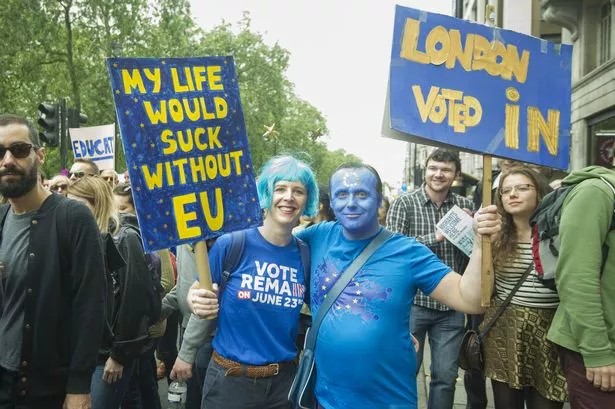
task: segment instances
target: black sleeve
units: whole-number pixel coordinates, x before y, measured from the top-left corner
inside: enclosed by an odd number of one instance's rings
[[[104,323],[105,284],[104,273],[104,262],[100,232],[91,211],[77,201],[71,201],[57,210],[68,212],[67,216],[70,245],[73,250],[71,254],[71,269],[70,273],[71,281],[72,309],[70,318],[70,343],[72,352],[69,368],[68,381],[66,392],[72,394],[82,394],[89,393],[92,373],[95,367],[98,350],[101,343]]]
[[[149,320],[148,316],[146,295],[151,282],[150,273],[147,266],[144,252],[138,234],[130,229],[124,229],[118,239],[118,249],[126,262],[126,266],[119,270],[120,282],[120,298],[117,310],[117,321],[114,329],[115,335],[111,356],[115,360],[124,365],[137,356],[148,337]]]

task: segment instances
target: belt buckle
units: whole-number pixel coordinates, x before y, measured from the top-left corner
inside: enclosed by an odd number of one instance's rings
[[[277,376],[279,373],[279,363],[275,363],[267,365],[270,367],[275,367],[275,373],[271,376]]]

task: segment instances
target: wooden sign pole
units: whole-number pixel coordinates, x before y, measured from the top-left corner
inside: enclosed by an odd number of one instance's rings
[[[199,279],[199,283],[200,287],[208,290],[213,291],[211,275],[208,257],[207,245],[205,240],[195,243],[194,248],[196,265],[198,273]]]
[[[492,291],[492,278],[493,274],[492,267],[492,250],[490,237],[483,236],[481,242],[482,250],[481,291],[481,305],[484,307],[489,307]],[[492,156],[488,155],[483,155],[483,187],[482,208],[491,205],[492,201]]]

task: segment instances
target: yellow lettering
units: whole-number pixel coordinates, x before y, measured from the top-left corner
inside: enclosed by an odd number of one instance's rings
[[[519,149],[519,105],[506,104],[505,109],[505,146],[514,149]],[[506,89],[506,96],[509,101],[516,103],[520,100],[520,94],[513,86]]]
[[[450,39],[447,30],[442,26],[436,26],[429,33],[426,40],[426,53],[429,55],[431,64],[436,65],[440,65],[447,61],[450,50]],[[440,43],[440,48],[435,47]]]
[[[220,176],[224,177],[228,177],[231,173],[230,158],[229,154],[217,154],[218,171]],[[226,158],[226,164],[222,164],[223,156],[225,160]]]
[[[201,139],[201,135],[202,137],[205,133],[205,129],[204,129],[200,127],[195,129],[194,136],[195,142],[197,149],[201,150],[205,150],[209,147],[208,146],[207,144],[202,142]],[[209,127],[208,130],[209,132]]]
[[[184,152],[189,152],[193,149],[194,143],[193,145],[192,132],[190,129],[184,130],[186,131],[181,130],[177,131],[177,136],[179,144],[180,149]]]
[[[172,171],[171,164],[170,162],[164,162],[165,167],[166,171],[167,183],[168,186],[173,186],[174,184],[174,180]]]
[[[200,119],[200,112],[198,100],[197,98],[193,98],[190,100],[186,99],[183,99],[183,107],[185,114],[188,118],[188,119],[192,121],[196,121]],[[191,101],[192,101],[193,105],[191,111],[190,102]]]
[[[145,94],[146,92],[143,80],[138,69],[133,69],[131,74],[127,69],[122,69],[122,79],[124,87],[124,94],[131,94],[133,88],[138,88],[141,94]]]
[[[182,239],[197,237],[201,235],[201,228],[197,226],[189,227],[188,222],[198,219],[196,212],[186,212],[185,206],[197,201],[195,192],[183,195],[174,197],[172,199],[178,237]]]
[[[180,184],[186,184],[186,179],[185,168],[184,168],[188,161],[186,158],[181,158],[183,159],[178,159],[173,161],[173,165],[177,167],[179,171],[180,179]]]
[[[441,95],[437,95],[434,104],[430,113],[429,118],[432,122],[437,123],[441,123],[445,118],[447,114],[446,100]]]
[[[141,169],[143,173],[146,184],[149,190],[152,190],[156,188],[161,188],[163,184],[163,170],[162,172],[163,167],[162,163],[156,163],[156,171],[152,174],[149,169],[148,165],[141,165]]]
[[[410,61],[414,61],[423,64],[427,64],[430,62],[429,57],[426,53],[421,52],[417,50],[417,46],[420,32],[420,22],[414,19],[408,18],[405,23],[401,46],[400,58],[406,59]]]
[[[186,75],[186,80],[188,85],[188,89],[191,91],[194,91],[194,86],[192,78],[191,69],[191,67],[184,67],[185,77]]]
[[[204,162],[202,157],[195,158],[189,158],[190,166],[192,174],[192,179],[194,182],[207,180],[206,179]]]
[[[144,105],[145,111],[151,124],[155,125],[160,122],[164,124],[168,123],[167,122],[167,118],[166,103],[164,100],[160,101],[160,105],[158,110],[154,110],[150,101],[144,101]]]
[[[557,110],[548,110],[547,122],[545,120],[540,111],[537,107],[530,106],[527,110],[528,118],[527,126],[528,128],[528,151],[533,152],[539,152],[539,138],[542,134],[545,143],[550,154],[554,156],[558,155],[559,122],[560,112]]]
[[[161,83],[160,70],[156,67],[153,71],[150,69],[146,68],[145,70],[144,68],[144,73],[147,78],[154,83],[153,93],[159,93],[160,91]]]
[[[476,71],[483,70],[489,65],[489,61],[488,57],[489,53],[490,45],[489,41],[486,38],[479,35],[474,35],[474,42],[473,59],[472,70]]]
[[[465,72],[466,71],[471,71],[473,49],[474,47],[474,35],[470,34],[466,37],[465,46],[463,49],[461,45],[461,35],[459,30],[450,30],[449,34],[450,36],[450,54],[446,62],[446,67],[449,69],[454,68],[458,59]]]
[[[197,66],[193,68],[196,90],[201,91],[203,90],[203,83],[205,83],[206,79],[205,72],[206,74],[206,68],[203,66]]]
[[[209,155],[208,154],[205,158],[205,165],[207,176],[210,180],[215,178],[217,175],[217,166],[215,156]]]
[[[511,80],[513,74],[514,74],[518,82],[522,84],[526,82],[530,56],[530,52],[524,49],[520,59],[519,54],[516,46],[508,43],[507,48],[507,53],[505,61],[505,68],[502,74],[502,78],[509,80]]]
[[[177,68],[172,67],[174,68],[171,68],[171,74],[174,91],[177,93],[188,92],[189,90],[188,86],[186,85],[182,85],[180,82],[179,77],[177,72]]]
[[[201,109],[203,113],[202,115],[204,120],[208,120],[215,119],[215,114],[211,113],[208,112],[207,109],[206,105],[205,100],[202,96],[200,99],[199,97],[201,108]]]
[[[207,192],[200,192],[200,198],[202,206],[203,213],[205,217],[207,223],[209,227],[212,231],[217,231],[221,229],[223,225],[224,219],[224,211],[222,197],[222,192],[221,188],[215,188],[215,194],[216,208],[217,212],[216,217],[212,217],[211,207],[210,206],[208,197]]]
[[[176,152],[177,150],[177,144],[175,140],[173,138],[173,134],[171,130],[166,129],[162,131],[161,136],[161,141],[169,146],[164,147],[163,150],[163,154],[166,155],[172,154]]]
[[[464,113],[465,114],[462,118],[464,124],[464,128],[463,132],[465,132],[465,127],[470,127],[475,126],[479,124],[482,118],[482,106],[479,101],[475,97],[471,96],[463,96],[463,104],[465,108]],[[471,114],[471,111],[474,111],[474,114]]]
[[[496,42],[492,42],[489,51],[488,59],[489,61],[487,65],[486,70],[490,75],[495,76],[499,76],[503,71],[507,53],[505,46],[499,41],[494,41]]]
[[[172,120],[178,123],[183,122],[184,118],[184,116],[182,106],[179,100],[177,99],[169,99],[168,104],[169,110]]]
[[[207,66],[207,75],[209,83],[209,89],[215,91],[224,90],[224,88],[220,72],[221,72],[221,66]]]
[[[228,108],[227,103],[224,98],[218,97],[214,97],[213,100],[214,100],[216,115],[217,118],[220,119],[226,118],[228,112]]]
[[[439,87],[432,86],[426,101],[423,96],[422,91],[419,85],[413,85],[412,88],[415,98],[422,122],[426,123],[435,101],[439,91]]]
[[[233,160],[234,158],[235,164],[236,173],[239,177],[242,173],[242,170],[240,160],[243,154],[243,152],[239,150],[240,151],[236,151],[230,152],[230,156]]]
[[[218,126],[214,128],[210,127],[207,128],[208,138],[209,143],[208,144],[211,149],[218,148],[222,148],[222,144],[219,141],[218,137],[220,130],[220,126]]]

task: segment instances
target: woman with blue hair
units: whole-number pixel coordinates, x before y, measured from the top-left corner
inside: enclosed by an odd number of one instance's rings
[[[314,175],[309,166],[291,156],[277,156],[265,164],[258,178],[257,183],[260,204],[266,215],[262,226],[245,230],[245,244],[237,265],[231,273],[220,295],[220,308],[218,316],[218,329],[213,341],[213,353],[203,387],[202,407],[209,409],[290,408],[287,398],[295,373],[296,339],[300,312],[309,284],[307,280],[309,272],[304,272],[299,243],[292,235],[292,229],[296,226],[301,215],[313,216],[318,212],[319,194]],[[231,234],[220,236],[210,251],[210,266],[213,282],[219,284],[223,275],[225,257],[231,246]]]

